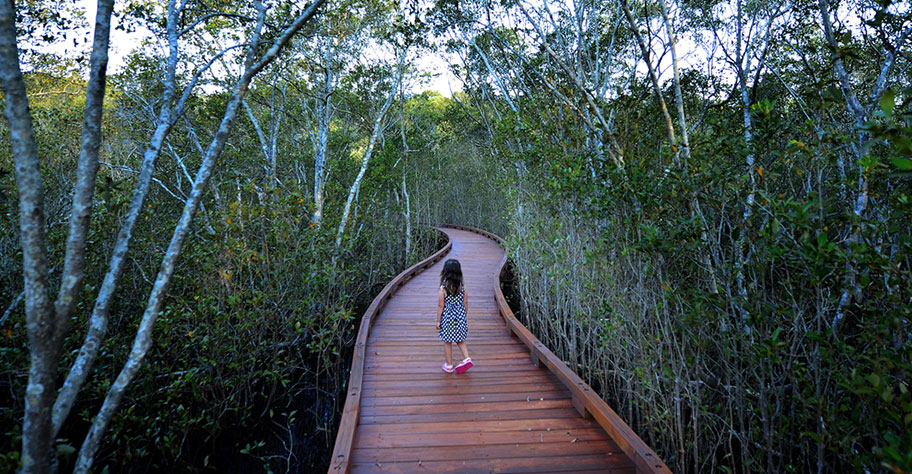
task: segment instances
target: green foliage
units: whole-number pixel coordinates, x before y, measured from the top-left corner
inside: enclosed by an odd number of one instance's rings
[[[307,177],[312,176],[312,156],[287,153],[280,160],[279,183],[264,179],[260,146],[253,131],[242,129],[231,140],[181,256],[155,330],[153,346],[114,419],[96,462],[96,469],[120,472],[176,471],[226,469],[230,464],[263,470],[324,469],[344,400],[352,342],[362,310],[394,274],[440,246],[436,231],[418,227],[412,214],[411,254],[405,255],[403,203],[387,199],[386,206],[374,205],[373,197],[398,192],[404,172],[414,200],[421,202],[411,174],[421,169],[395,163],[402,150],[386,149],[361,186],[362,199],[352,231],[337,250],[335,242],[340,204],[358,167],[347,162],[333,163],[327,216],[322,225],[312,225],[313,201]],[[193,139],[204,141],[219,119],[225,95],[211,94],[191,98],[188,120],[196,130],[177,124],[158,163],[156,177],[134,234],[126,270],[113,304],[107,337],[88,381],[57,441],[61,470],[68,470],[88,425],[129,353],[151,284],[190,186],[178,159],[192,173],[200,162]],[[105,139],[90,231],[85,288],[72,332],[65,342],[61,376],[68,370],[82,343],[94,298],[107,267],[113,241],[125,216],[142,153],[148,137],[144,111],[146,96],[159,93],[157,60],[137,54],[130,58],[135,74],[112,77],[105,112]],[[70,188],[78,150],[83,98],[72,94],[40,95],[44,90],[78,90],[85,86],[74,80],[38,75],[30,77],[30,89],[37,92],[32,105],[45,178],[52,262],[61,260]],[[10,427],[0,434],[0,472],[16,470],[21,442],[19,431],[29,357],[22,304],[0,328],[0,377],[10,402],[0,404],[0,424]],[[15,185],[8,145],[0,155],[0,182],[0,260],[0,302],[12,302],[22,287]],[[334,154],[362,140],[361,113],[356,107],[334,126],[330,144]],[[411,105],[422,120],[436,122],[440,98],[426,97]],[[307,435],[286,446],[276,440],[299,432]],[[279,148],[292,146],[294,133],[279,137]],[[418,129],[408,132],[415,146],[426,136]],[[0,128],[0,140],[9,143],[8,131]]]
[[[907,379],[912,367],[912,340],[908,338],[912,292],[909,180],[912,117],[897,93],[888,90],[865,128],[864,158],[838,171],[855,143],[838,124],[823,125],[799,117],[800,105],[782,91],[764,90],[765,83],[752,107],[753,143],[748,148],[740,126],[740,110],[725,106],[709,112],[690,138],[692,153],[685,169],[670,168],[672,150],[654,144],[664,137],[653,103],[620,98],[613,103],[627,163],[618,169],[586,141],[583,127],[547,94],[524,98],[521,115],[495,121],[497,156],[510,181],[509,246],[522,293],[521,319],[597,388],[677,472],[701,472],[839,472],[886,469],[908,473],[912,454],[912,402]],[[853,211],[860,174],[867,178],[872,209],[860,219]],[[855,274],[859,292],[837,325],[833,321],[847,280]],[[757,164],[752,179],[744,164],[748,152]],[[518,160],[525,165],[524,173],[512,173]],[[811,106],[831,107],[824,96]],[[753,205],[745,205],[753,185]]]

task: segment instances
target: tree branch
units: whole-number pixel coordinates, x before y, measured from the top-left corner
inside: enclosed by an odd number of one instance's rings
[[[110,30],[110,19],[113,8],[113,0],[98,0],[89,78],[86,95],[85,116],[69,228],[60,287],[55,305],[55,323],[54,345],[59,347],[70,326],[71,315],[78,301],[83,286],[87,235],[92,211],[93,197],[98,167],[104,94],[105,90]]]
[[[163,260],[136,335],[131,352],[125,365],[110,388],[103,404],[97,415],[81,448],[76,463],[75,472],[84,473],[88,471],[106,428],[117,409],[128,386],[139,369],[152,341],[152,333],[166,291],[175,269],[176,263],[207,184],[217,160],[224,148],[230,131],[235,121],[238,109],[247,91],[252,78],[275,58],[282,48],[316,13],[325,0],[316,0],[300,14],[258,61],[255,56],[266,15],[266,8],[257,1],[259,15],[256,29],[245,60],[246,70],[236,84],[218,129],[204,156],[192,189]]]

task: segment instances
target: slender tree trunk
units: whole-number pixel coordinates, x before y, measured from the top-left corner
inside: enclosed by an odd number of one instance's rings
[[[314,213],[311,221],[318,226],[322,221],[324,212],[324,206],[325,171],[328,148],[328,139],[332,117],[332,97],[334,90],[334,64],[335,60],[331,40],[327,40],[324,53],[324,78],[323,93],[318,106],[318,127],[317,136],[313,143],[315,159],[314,180]]]
[[[143,161],[124,223],[119,231],[104,279],[95,302],[86,337],[58,395],[53,410],[53,434],[58,433],[87,377],[105,336],[111,301],[121,278],[135,225],[142,211],[143,203],[153,177],[155,166],[164,142],[174,123],[181,114],[190,95],[202,74],[232,47],[222,51],[196,72],[175,106],[171,106],[176,90],[176,69],[179,57],[177,21],[171,21],[168,30],[169,57],[166,67],[165,87],[162,98],[162,105],[151,140],[145,152]],[[204,153],[190,127],[192,142]],[[171,18],[177,18],[181,12],[170,12]],[[183,163],[179,160],[182,169],[187,173]]]
[[[832,29],[832,25],[829,10],[829,2],[825,0],[818,0],[818,4],[824,29],[825,38],[832,52],[835,70],[848,108],[855,118],[858,142],[855,148],[857,161],[861,159],[867,135],[862,128],[867,119],[867,114],[857,98],[850,78],[843,65]],[[857,271],[852,261],[852,246],[861,240],[859,225],[854,225],[846,242],[848,247],[846,265],[846,277],[843,290],[831,326],[834,330],[838,328],[852,300],[860,291],[857,281]],[[857,218],[861,219],[866,211],[868,203],[868,179],[863,169],[859,165],[859,183],[853,211]]]
[[[316,0],[287,27],[260,59],[255,61],[261,33],[266,17],[266,7],[257,1],[259,15],[256,28],[245,58],[245,72],[238,81],[228,103],[220,125],[204,156],[190,195],[186,201],[181,217],[175,229],[154,284],[130,354],[123,368],[110,388],[100,409],[79,452],[74,473],[86,473],[90,468],[104,433],[119,405],[127,388],[138,370],[152,342],[152,333],[161,305],[175,268],[176,263],[214,166],[224,147],[242,101],[252,78],[274,59],[279,52],[315,13],[325,0]]]
[[[99,162],[99,153],[104,95],[105,91],[110,29],[110,18],[112,13],[114,0],[102,0],[97,2],[97,9],[89,78],[86,95],[85,117],[82,133],[82,139],[72,206],[67,244],[61,283],[55,307],[57,324],[54,344],[59,348],[69,328],[71,316],[78,301],[83,286],[87,236],[92,209],[94,189]]]
[[[0,329],[4,326],[6,322],[9,318],[12,312],[19,304],[25,296],[25,292],[21,291],[13,300],[4,312],[2,316],[0,316]]]
[[[584,117],[582,113],[578,113],[593,130],[600,131],[613,140],[614,133],[611,128],[610,121],[605,118],[601,108],[596,102],[596,100],[589,88],[584,85],[585,79],[580,71],[570,67],[553,49],[547,40],[547,37],[527,11],[519,4],[521,10],[529,23],[533,26],[541,41],[544,48],[549,55],[569,77],[580,94],[582,94],[591,113],[595,114],[598,119],[598,127],[597,129],[588,117]],[[609,147],[609,157],[616,166],[623,166],[623,156],[619,149],[615,152],[611,152]],[[599,151],[603,144],[603,140],[599,138]],[[546,85],[554,91],[553,87],[545,81]],[[574,105],[574,109],[579,110]]]
[[[680,170],[682,165],[672,118],[666,106],[654,67],[651,62],[648,48],[642,37],[630,11],[627,0],[622,0],[621,4],[626,18],[636,39],[647,67],[651,82],[665,122],[666,128],[674,153],[674,166]],[[674,71],[674,79],[679,120],[682,131],[682,135],[685,139],[684,145],[685,149],[684,158],[689,158],[689,144],[686,140],[688,130],[679,83],[676,55],[674,44],[674,35],[667,17],[665,3],[661,2],[662,10],[665,17],[672,48]],[[701,239],[704,243],[708,242],[707,224],[698,199],[694,198],[688,204],[690,216],[698,218],[701,225]],[[714,294],[718,293],[718,287],[715,266],[709,253],[703,252],[700,257],[709,275],[709,289]]]
[[[399,84],[402,79],[404,66],[400,63],[398,67],[395,85],[379,111],[374,123],[373,130],[358,173],[350,189],[337,232],[336,245],[336,250],[341,247],[342,240],[347,223],[349,219],[352,206],[360,187],[361,182],[367,170],[376,143],[380,138],[382,131],[382,126],[385,115],[398,91]]]
[[[263,155],[267,162],[267,166],[271,168],[272,163],[269,146],[267,143],[267,139],[259,122],[256,118],[251,107],[245,99],[242,104],[246,111],[249,119],[251,122],[257,135]]]
[[[144,156],[143,164],[136,184],[125,220],[119,232],[103,282],[95,303],[84,342],[70,370],[54,405],[53,414],[54,433],[58,432],[66,419],[81,389],[85,382],[106,335],[110,306],[123,272],[135,225],[142,211],[144,200],[147,194],[162,143],[170,128],[169,123],[160,120],[169,118],[170,112],[168,107],[164,106],[159,118],[159,122]]]
[[[739,314],[742,329],[746,331],[749,329],[747,325],[749,313],[742,305],[747,302],[748,294],[745,282],[744,268],[748,259],[746,250],[748,221],[752,215],[757,185],[755,158],[753,150],[753,133],[750,98],[748,84],[748,77],[750,73],[750,57],[743,43],[743,0],[738,0],[736,9],[735,66],[742,106],[743,134],[747,151],[745,159],[748,175],[750,188],[742,210],[742,228],[739,236],[735,243],[735,283],[739,300],[733,303]]]
[[[24,81],[19,65],[16,31],[16,13],[12,1],[2,1],[0,5],[0,82],[5,98],[5,114],[9,127],[19,193],[20,225],[20,243],[23,253],[23,267],[26,319],[30,356],[29,376],[25,394],[26,405],[22,430],[23,440],[21,467],[23,473],[47,473],[51,471],[49,455],[52,445],[50,410],[55,389],[56,349],[53,343],[55,331],[54,311],[49,289],[43,190],[31,115]]]
[[[169,1],[169,58],[166,67],[165,87],[162,100],[162,105],[153,135],[149,145],[144,154],[143,164],[138,177],[126,218],[118,234],[107,272],[95,302],[84,342],[74,363],[70,370],[53,406],[53,429],[54,437],[59,432],[88,376],[106,334],[110,305],[122,274],[133,231],[141,213],[144,200],[148,192],[155,166],[165,139],[174,122],[171,104],[175,95],[176,71],[179,55],[176,17],[181,13],[175,8],[174,0]]]
[[[399,86],[400,92],[400,133],[402,142],[403,152],[402,162],[403,164],[401,186],[405,202],[404,214],[405,228],[405,254],[406,266],[409,261],[411,246],[411,216],[410,201],[406,182],[408,167],[408,155],[410,151],[406,138],[405,129],[405,123],[403,110],[405,105],[405,99],[402,88],[402,82],[401,80]]]
[[[656,98],[664,119],[671,146],[674,148],[674,163],[675,167],[680,167],[679,153],[677,147],[677,142],[672,119],[669,113],[659,85],[658,78],[650,58],[649,50],[641,35],[632,15],[629,8],[627,0],[621,0],[621,4],[626,18],[634,35],[644,60],[645,61]]]
[[[270,135],[268,164],[269,166],[269,177],[271,181],[275,182],[277,178],[277,162],[278,138],[281,125],[284,115],[287,96],[286,92],[287,86],[287,81],[278,89],[281,95],[279,108],[276,110],[273,99],[273,104],[272,125]],[[273,89],[273,96],[277,88],[274,82]]]
[[[403,172],[401,183],[402,192],[404,197],[405,205],[403,213],[403,217],[405,222],[405,254],[406,264],[408,264],[410,255],[412,234],[411,223],[411,219],[410,200],[406,184],[406,173]]]
[[[748,52],[743,45],[742,33],[743,15],[742,0],[738,0],[736,15],[737,28],[736,35],[736,72],[741,94],[745,144],[747,150],[746,161],[751,189],[748,195],[747,202],[743,210],[745,220],[751,216],[756,188],[756,172],[755,159],[753,151],[753,137],[752,120],[750,107],[751,103],[747,79],[750,73],[750,61]]]
[[[682,92],[680,85],[680,78],[676,48],[676,36],[671,23],[666,5],[664,0],[659,0],[664,21],[669,39],[673,70],[673,76],[675,92],[675,99],[679,124],[681,131],[681,140],[683,147],[683,157],[686,164],[690,154],[688,127],[684,108]]]
[[[511,109],[514,113],[518,113],[518,109],[513,102],[499,75],[495,72],[491,65],[487,56],[477,44],[474,39],[470,39],[470,43],[478,53],[493,79],[494,79],[502,93],[504,98]]]
[[[26,305],[26,318],[30,355],[29,380],[26,389],[26,406],[23,424],[22,472],[48,472],[52,470],[53,431],[51,414],[56,388],[56,372],[60,348],[83,286],[86,244],[98,159],[110,29],[110,18],[114,0],[100,0],[98,4],[87,88],[82,137],[63,272],[57,302],[51,307],[48,271],[43,189],[26,89],[19,64],[15,22],[15,7],[12,1],[0,3],[0,83],[6,99],[5,114],[9,124],[19,192],[20,222]]]

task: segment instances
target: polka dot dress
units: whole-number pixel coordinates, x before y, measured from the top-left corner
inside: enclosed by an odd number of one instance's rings
[[[442,314],[439,335],[440,339],[445,342],[459,342],[464,341],[467,337],[468,326],[467,321],[466,310],[463,299],[465,290],[463,285],[457,294],[453,295],[447,294],[444,288],[445,295],[444,308]]]

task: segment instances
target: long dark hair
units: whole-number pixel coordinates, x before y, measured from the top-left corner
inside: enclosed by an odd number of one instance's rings
[[[441,272],[441,286],[445,287],[447,294],[454,295],[458,292],[463,281],[463,277],[459,261],[455,259],[448,259],[445,263],[442,271]]]

